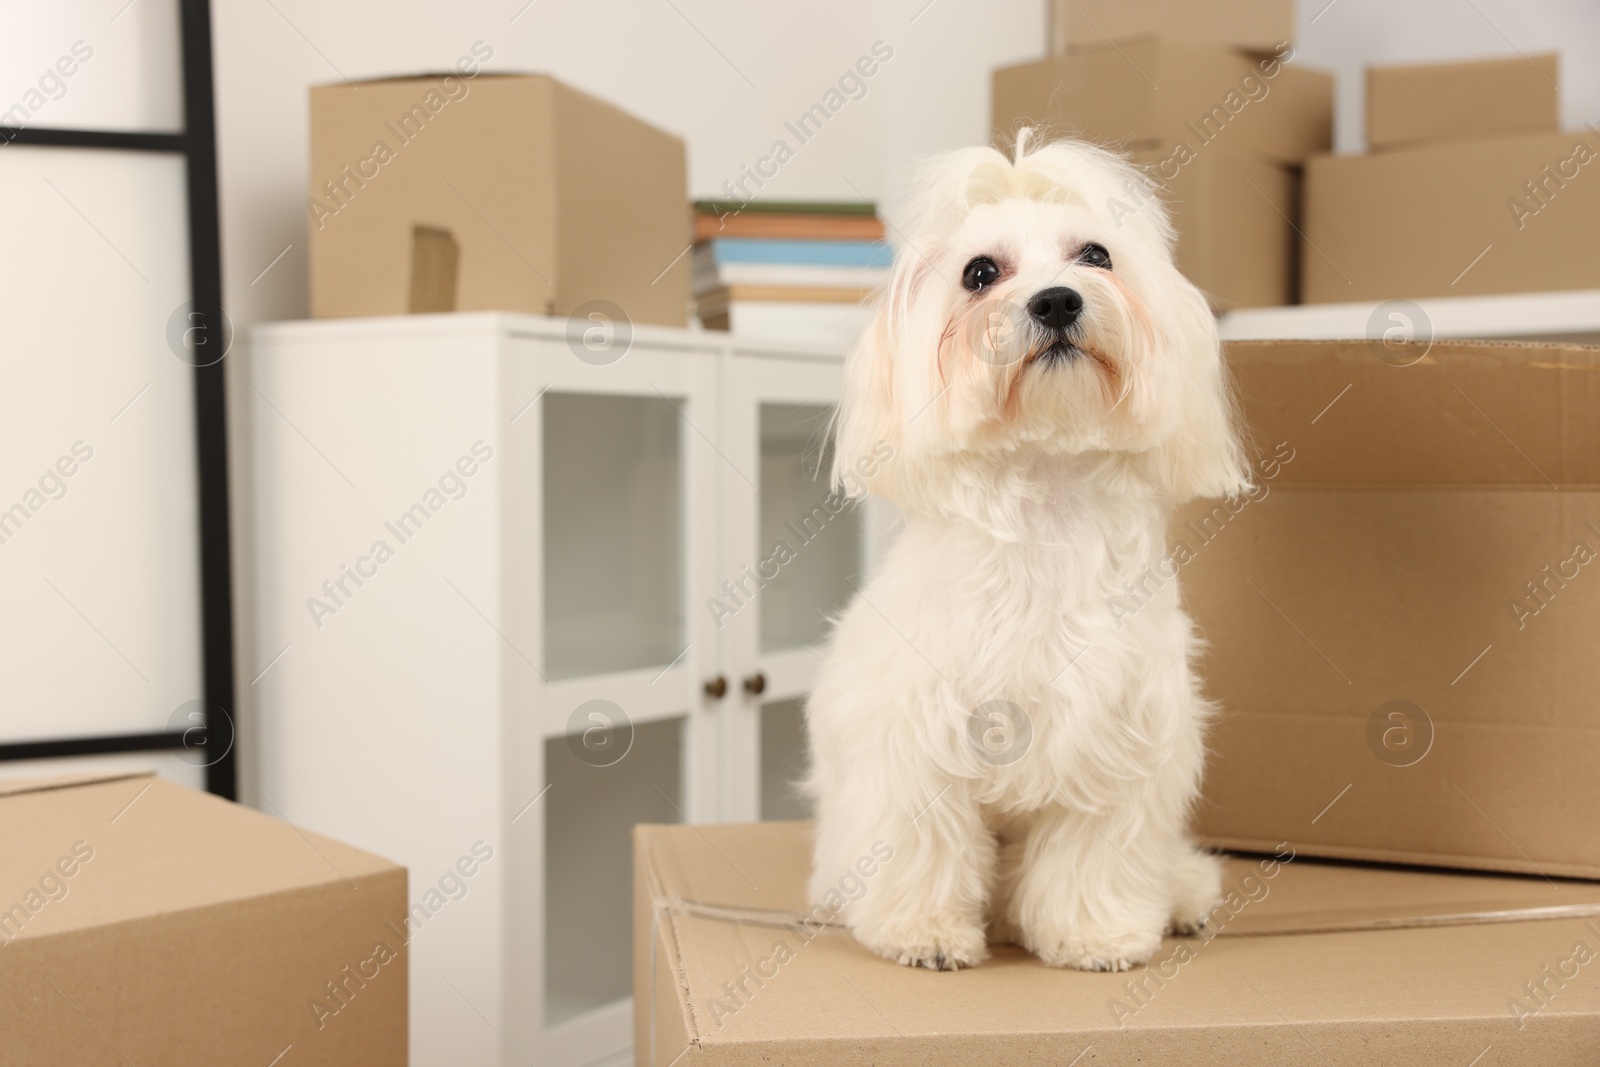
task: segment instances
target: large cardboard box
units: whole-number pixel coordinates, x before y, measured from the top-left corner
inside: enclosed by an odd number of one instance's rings
[[[1483,61],[1366,68],[1366,137],[1369,149],[1378,150],[1422,142],[1535,133],[1556,133],[1559,128],[1559,56],[1554,53]]]
[[[1451,142],[1361,156],[1325,156],[1312,159],[1306,166],[1302,225],[1308,245],[1302,252],[1302,303],[1317,303],[1595,288],[1600,281],[1600,134],[1593,128],[1573,132]]]
[[[1215,311],[1292,304],[1298,296],[1297,262],[1300,240],[1295,221],[1299,212],[1299,168],[1213,146],[1192,155],[1174,148],[1136,150],[1131,156],[1160,187],[1178,234],[1176,257],[1178,266],[1192,282],[1208,294]],[[1131,195],[1119,211],[1137,211],[1143,206],[1139,198]]]
[[[1020,126],[1033,125],[1052,135],[1070,135],[1131,148],[1158,148],[1182,143],[1198,153],[1214,143],[1237,153],[1263,156],[1291,164],[1331,147],[1333,84],[1332,75],[1288,64],[1279,56],[1251,56],[1223,46],[1186,43],[1155,37],[1120,42],[1118,47],[1076,52],[997,70],[993,76],[992,129],[997,144],[1009,145]]]
[[[1161,34],[1177,40],[1229,46],[1249,51],[1271,52],[1294,39],[1295,14],[1293,0],[1052,0],[1050,10],[1052,46],[1055,52],[1110,46],[1113,41],[1148,34]]]
[[[566,315],[593,301],[607,301],[633,322],[684,325],[689,303],[689,222],[684,142],[549,76],[479,74],[473,77],[457,74],[325,85],[311,91],[311,159],[309,217],[312,315],[320,317],[484,309]]]
[[[1148,1065],[1211,1067],[1221,1064],[1360,1064],[1364,1067],[1467,1067],[1490,1046],[1496,1067],[1592,1065],[1600,1033],[1600,984],[1579,975],[1600,946],[1600,886],[1501,876],[1446,874],[1323,863],[1298,858],[1290,842],[1273,855],[1230,859],[1224,900],[1201,937],[1166,940],[1149,965],[1121,974],[1049,969],[1019,949],[997,945],[990,960],[973,969],[941,973],[892,964],[866,951],[832,921],[828,901],[806,901],[807,823],[639,828],[635,830],[635,1057],[640,1067],[789,1065],[793,1067],[924,1067],[955,1064]],[[852,894],[874,892],[871,874],[843,881]]]
[[[0,1063],[218,1065],[283,1063],[391,1067],[407,1063],[406,871],[392,863],[237,805],[141,774],[0,782],[0,1024]]]
[[[1600,482],[1600,348],[1531,344],[1400,341],[1408,332],[1427,337],[1414,305],[1379,309],[1369,341],[1235,343],[1227,348],[1245,419],[1262,457],[1256,492],[1227,503],[1201,502],[1183,510],[1171,531],[1173,564],[1183,598],[1210,646],[1202,665],[1205,689],[1220,704],[1197,822],[1204,839],[1219,846],[1259,850],[1288,839],[1307,855],[1600,878]]]

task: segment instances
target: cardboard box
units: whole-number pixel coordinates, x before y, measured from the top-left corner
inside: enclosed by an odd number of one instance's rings
[[[1308,855],[1600,878],[1600,498],[1600,347],[1446,341],[1387,345],[1380,341],[1231,343],[1228,353],[1247,424],[1266,461],[1255,497],[1183,508],[1169,536],[1183,599],[1210,646],[1202,667],[1206,692],[1220,704],[1197,822],[1204,840],[1219,846],[1257,850],[1287,839]],[[1375,320],[1373,336],[1405,328],[1404,307]]]
[[[1453,142],[1361,156],[1326,156],[1313,159],[1306,166],[1302,227],[1309,246],[1302,251],[1302,303],[1315,303],[1600,288],[1600,172],[1600,134],[1592,128],[1575,132]]]
[[[0,782],[0,1004],[0,1063],[205,1065],[291,1063],[389,1066],[407,1063],[406,871],[399,866],[235,804],[142,774]]]
[[[1108,47],[1113,40],[1150,34],[1159,34],[1187,42],[1222,45],[1255,52],[1272,52],[1293,39],[1295,20],[1293,0],[1051,0],[1050,11],[1052,49],[1058,54],[1087,48]]]
[[[1163,189],[1162,193],[1178,233],[1176,260],[1183,273],[1209,296],[1215,310],[1294,304],[1298,293],[1297,262],[1300,239],[1295,227],[1299,209],[1299,170],[1262,157],[1234,153],[1222,147],[1211,147],[1194,154],[1173,149],[1143,149],[1131,156]],[[1128,211],[1139,207],[1131,196]]]
[[[565,315],[596,299],[614,303],[632,322],[684,325],[689,301],[689,243],[684,142],[553,78],[531,75],[450,74],[315,87],[311,92],[310,257],[312,316],[384,315],[447,310],[500,310]]]
[[[1255,57],[1224,47],[1148,37],[1119,43],[1118,47],[1079,52],[997,70],[993,80],[992,127],[996,144],[1009,145],[1022,125],[1033,125],[1052,135],[1074,135],[1088,140],[1134,148],[1156,148],[1182,143],[1198,153],[1216,142],[1237,153],[1263,156],[1290,164],[1331,148],[1333,84],[1332,74],[1285,64],[1277,56]]]
[[[1377,150],[1424,142],[1537,133],[1556,133],[1559,128],[1559,56],[1554,53],[1483,61],[1402,66],[1369,67],[1366,71],[1366,132],[1369,150]]]
[[[1210,1067],[1219,1064],[1358,1063],[1368,1067],[1466,1067],[1491,1044],[1495,1065],[1591,1065],[1600,1022],[1600,983],[1574,978],[1578,954],[1592,967],[1600,937],[1600,887],[1503,876],[1443,874],[1255,857],[1229,860],[1226,901],[1214,913],[1212,933],[1166,941],[1148,966],[1119,974],[1051,969],[1015,947],[996,946],[989,961],[973,969],[942,973],[900,966],[870,954],[830,920],[826,904],[803,899],[809,858],[805,823],[638,828],[635,832],[635,1056],[639,1065],[816,1065],[1081,1064]]]

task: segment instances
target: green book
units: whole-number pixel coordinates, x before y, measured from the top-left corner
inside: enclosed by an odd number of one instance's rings
[[[698,200],[693,203],[695,211],[704,214],[723,215],[733,213],[752,213],[876,217],[876,205],[869,202],[843,201],[774,201]]]

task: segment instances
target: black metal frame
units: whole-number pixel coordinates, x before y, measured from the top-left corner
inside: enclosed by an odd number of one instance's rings
[[[206,333],[214,327],[222,345],[230,335],[222,307],[220,232],[215,137],[210,0],[179,0],[184,112],[183,134],[0,127],[0,142],[20,145],[148,151],[183,155],[186,167],[190,273],[195,327]],[[198,493],[203,699],[208,718],[203,742],[224,748],[214,759],[206,752],[206,782],[208,791],[235,800],[237,792],[237,730],[229,709],[235,709],[235,686],[226,422],[225,359],[194,369]],[[0,744],[0,761],[189,748],[194,749],[193,730]],[[228,721],[219,724],[208,721],[218,709]]]

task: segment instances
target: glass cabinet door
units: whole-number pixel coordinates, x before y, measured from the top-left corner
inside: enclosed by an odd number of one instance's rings
[[[715,522],[688,520],[716,514],[715,481],[707,475],[715,456],[717,351],[635,345],[614,363],[578,358],[564,344],[529,344],[526,360],[515,361],[510,399],[518,433],[537,446],[538,463],[524,475],[527,540],[525,566],[539,575],[538,708],[542,744],[517,756],[540,769],[537,800],[522,815],[539,830],[538,902],[542,964],[538,978],[546,1053],[552,1061],[587,1061],[630,1037],[627,1019],[631,979],[631,829],[634,824],[711,819],[715,814],[715,719],[706,714],[702,674],[716,666],[716,638],[692,611],[690,594],[716,544]]]
[[[549,791],[544,799],[546,884],[545,901],[545,1026],[550,1029],[630,997],[632,939],[631,827],[637,823],[671,823],[680,821],[682,782],[684,718],[651,721],[634,729],[618,729],[605,741],[580,734],[545,740],[545,766]],[[611,754],[603,753],[605,745],[618,746]]]
[[[831,422],[839,392],[841,363],[737,353],[732,357],[725,400],[728,455],[733,468],[724,478],[728,526],[723,566],[727,581],[721,588],[732,691],[724,711],[725,767],[729,819],[805,818],[807,811],[794,785],[806,766],[803,705],[834,618],[854,596],[864,569],[865,528],[861,506],[836,494],[831,483]]]
[[[860,509],[833,493],[830,481],[833,452],[829,435],[833,405],[763,402],[758,407],[759,452],[759,574],[764,582],[759,594],[759,652],[764,655],[805,648],[826,640],[831,617],[847,603],[853,592],[850,582],[861,572],[862,526]]]
[[[579,680],[554,699],[557,713],[574,704],[562,735],[545,739],[545,1003],[545,1026],[552,1029],[629,997],[631,980],[631,827],[637,822],[679,822],[682,803],[683,716],[634,724],[626,701],[606,698],[602,684],[585,685],[584,680],[644,669],[658,671],[675,660],[684,647],[683,425],[678,409],[668,397],[551,391],[542,397],[544,628],[544,673],[551,682]]]
[[[600,395],[551,391],[543,397],[545,653],[546,676],[556,680],[667,665],[684,649],[684,607],[682,419],[670,399],[656,396]]]

